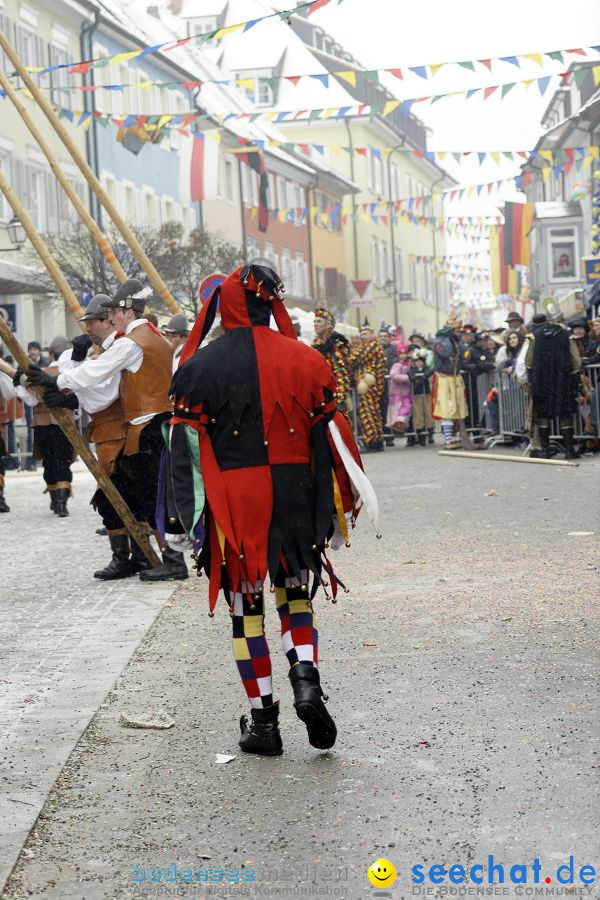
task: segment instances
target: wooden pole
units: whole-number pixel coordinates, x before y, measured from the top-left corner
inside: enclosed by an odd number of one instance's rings
[[[84,313],[73,291],[49,251],[24,207],[0,170],[0,189],[5,196],[24,228],[28,237],[45,265],[48,272],[62,294],[69,309],[77,318],[81,317]]]
[[[9,80],[4,72],[0,71],[0,85],[22,118],[34,139],[45,155],[52,171],[64,190],[83,222],[94,239],[100,251],[119,281],[123,282],[127,280],[127,276],[116,257],[112,248],[79,196],[60,166],[58,159],[46,141],[11,85]]]
[[[154,568],[161,562],[150,544],[148,537],[132,514],[122,497],[80,434],[67,410],[55,407],[51,412],[62,431],[95,478],[99,486],[122,520],[130,535],[136,542]],[[29,358],[1,316],[0,319],[0,336],[20,367],[25,370],[31,365]],[[43,402],[43,388],[31,386],[27,388]]]
[[[574,461],[534,458],[518,456],[514,456],[506,454],[495,454],[487,452],[471,452],[456,450],[440,450],[437,455],[449,457],[471,458],[481,460],[491,460],[533,464],[541,464],[559,466],[577,467],[580,464]]]
[[[132,232],[106,193],[82,154],[54,112],[51,105],[30,75],[4,33],[0,29],[0,44],[19,75],[68,151],[89,185],[111,218],[138,262],[147,275],[155,290],[172,313],[177,313],[182,311]]]

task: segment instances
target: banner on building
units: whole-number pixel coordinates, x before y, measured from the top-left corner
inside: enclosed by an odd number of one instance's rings
[[[372,280],[350,280],[350,297],[349,302],[350,306],[355,307],[371,306],[373,303],[373,285]]]

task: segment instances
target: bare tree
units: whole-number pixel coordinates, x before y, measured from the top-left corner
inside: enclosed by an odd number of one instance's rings
[[[200,306],[197,290],[204,277],[218,270],[226,274],[244,262],[241,248],[222,237],[200,228],[193,229],[186,239],[181,223],[171,222],[157,228],[145,228],[130,226],[141,246],[185,312],[195,318]],[[50,251],[83,306],[96,293],[112,294],[118,286],[116,277],[101,255],[93,239],[81,221],[77,220],[66,234],[61,236],[54,234],[45,235],[45,240]],[[107,236],[121,265],[128,277],[137,277],[145,283],[146,275],[115,227],[106,228]],[[149,300],[148,306],[160,315],[166,311],[159,297],[154,294]],[[29,247],[23,251],[31,265],[39,265],[39,260],[33,248]]]

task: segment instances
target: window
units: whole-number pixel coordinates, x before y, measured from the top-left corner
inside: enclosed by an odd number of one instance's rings
[[[124,184],[125,202],[125,217],[128,224],[132,224],[136,222],[137,215],[135,189],[133,185],[129,184]]]
[[[221,193],[222,197],[228,201],[233,202],[235,198],[234,183],[234,164],[233,160],[229,158],[225,158],[224,163],[224,184]]]
[[[396,284],[399,291],[404,291],[404,282],[403,259],[401,250],[396,250],[395,254],[396,266]]]
[[[290,294],[294,294],[294,283],[293,268],[290,250],[283,246],[281,256],[281,261],[282,269],[281,276],[287,290]]]
[[[189,206],[182,206],[182,221],[184,232],[184,236],[187,238],[189,235],[191,228],[191,217],[192,211]]]
[[[275,253],[274,244],[268,240],[265,244],[264,253],[264,257],[270,261],[272,267],[276,270],[277,264],[277,258]]]
[[[413,299],[418,299],[419,292],[417,266],[416,260],[412,259],[410,263],[410,286],[411,292]]]
[[[411,198],[416,196],[415,183],[412,174],[406,173],[406,188],[407,192],[406,197]]]
[[[284,178],[278,175],[277,180],[277,204],[279,209],[285,208],[288,206],[287,199],[287,189],[286,182]]]
[[[149,228],[154,228],[157,223],[157,199],[154,193],[148,189],[144,189],[144,204],[145,208],[144,213],[144,224]]]
[[[3,150],[0,154],[0,171],[10,184],[13,182],[12,174],[11,155]],[[6,199],[3,193],[0,192],[0,222],[7,223],[12,219],[13,213],[12,208]]]
[[[38,20],[37,13],[22,4],[20,8],[20,21],[15,27],[15,35],[17,52],[25,66],[39,67],[46,65],[46,46],[42,37],[37,34]]]
[[[307,265],[302,252],[296,251],[296,277],[295,281],[297,294],[301,297],[306,297],[308,293]]]
[[[113,103],[113,92],[104,90],[101,86],[112,83],[112,78],[110,77],[111,67],[98,67],[94,69],[94,75],[93,80],[97,88],[94,92],[94,97],[95,107],[98,112],[112,113],[116,112]],[[94,58],[99,59],[106,58],[109,54],[106,48],[94,42],[93,50]]]
[[[386,243],[381,242],[381,285],[384,286],[388,281],[390,277],[388,257],[388,247]]]
[[[374,193],[381,195],[383,192],[383,162],[381,152],[376,148],[371,147],[369,151],[368,188]]]
[[[383,285],[384,281],[382,277],[382,258],[380,241],[376,238],[372,238],[371,249],[371,264],[372,278],[375,286],[380,287]]]
[[[391,166],[391,180],[392,182],[390,186],[390,199],[395,200],[401,199],[401,187],[400,172],[397,166]]]
[[[11,42],[14,40],[12,20],[0,9],[0,28]],[[3,50],[0,47],[0,69],[6,72],[10,71],[10,64]]]
[[[68,88],[73,86],[66,69],[62,68],[50,73],[52,90],[51,94],[53,103],[57,106],[72,110],[74,95]],[[68,33],[54,24],[52,30],[49,51],[49,62],[51,66],[59,65],[63,66],[72,64],[74,60],[72,55],[68,51]]]
[[[205,17],[200,17],[189,20],[187,24],[188,32],[188,36],[200,36],[217,30],[218,27],[217,16],[207,16]],[[215,41],[207,40],[202,42],[198,42],[199,45],[208,46],[213,45]]]
[[[433,302],[432,287],[431,268],[429,262],[425,262],[423,266],[424,292],[424,303],[431,306]]]
[[[273,88],[273,72],[269,69],[263,70],[255,70],[238,72],[236,76],[238,80],[243,80],[249,83],[242,85],[246,97],[254,106],[263,107],[269,107],[273,105],[275,98]]]

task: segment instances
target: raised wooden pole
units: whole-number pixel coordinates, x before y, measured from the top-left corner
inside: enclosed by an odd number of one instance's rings
[[[52,279],[63,296],[69,310],[78,318],[82,316],[84,312],[71,288],[60,269],[51,255],[46,245],[16,194],[0,170],[0,189],[5,196],[24,228],[28,237],[40,257]]]
[[[100,251],[119,281],[123,282],[127,280],[127,275],[118,261],[110,244],[92,217],[69,180],[61,168],[58,159],[50,147],[24,105],[21,101],[4,72],[0,71],[0,85],[22,118],[37,144],[45,155],[52,171],[59,182],[96,243]]]
[[[71,444],[93,474],[99,486],[117,511],[129,533],[154,567],[160,564],[159,559],[149,542],[148,538],[119,493],[80,434],[66,410],[57,408],[52,412],[55,419]],[[76,315],[82,315],[83,311],[79,305],[73,292],[16,195],[0,171],[0,187],[22,224],[45,265],[49,274],[62,294],[70,310]],[[26,369],[30,366],[29,358],[16,339],[2,316],[0,316],[0,336],[21,368]],[[31,389],[39,399],[43,400],[43,389]]]
[[[182,311],[134,235],[106,193],[77,146],[54,112],[51,105],[30,75],[4,33],[0,29],[0,44],[10,61],[68,151],[89,185],[94,192],[130,248],[134,256],[146,274],[157,293],[172,313],[177,313]]]

